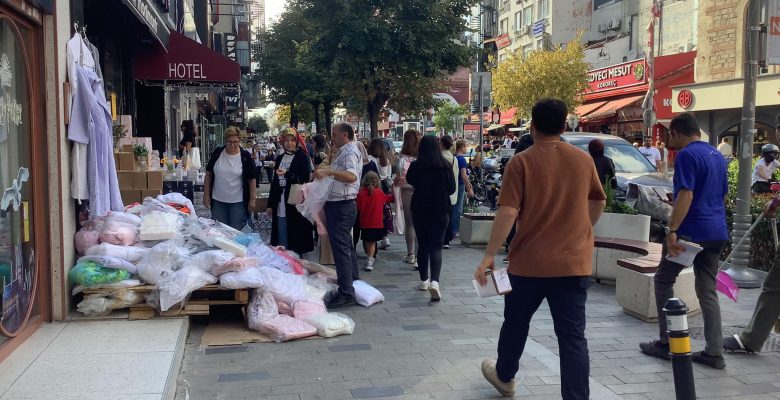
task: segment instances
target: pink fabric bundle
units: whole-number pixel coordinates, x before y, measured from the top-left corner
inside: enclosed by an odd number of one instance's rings
[[[221,275],[228,272],[236,272],[244,270],[250,268],[256,267],[260,265],[260,260],[256,258],[250,257],[238,257],[229,261],[222,265],[214,267],[212,270],[212,274],[216,276]]]
[[[300,275],[304,275],[304,269],[299,260],[289,254],[284,249],[273,247],[273,251],[287,261],[292,269],[294,274]]]
[[[278,342],[282,342],[317,335],[317,328],[306,322],[298,320],[286,315],[280,315],[271,319],[260,321],[260,332],[269,336]]]
[[[327,313],[327,310],[322,300],[316,300],[311,299],[307,300],[302,300],[296,301],[293,307],[293,317],[300,320],[305,320],[310,317]]]
[[[293,315],[293,308],[288,304],[284,302],[277,300],[276,301],[278,312],[280,314],[287,315],[292,317]]]
[[[101,242],[99,240],[100,232],[96,230],[89,229],[85,227],[80,230],[76,233],[74,237],[75,243],[76,248],[79,254],[85,254],[88,249],[97,245]]]
[[[107,243],[122,246],[129,246],[138,242],[138,229],[128,224],[109,222],[100,233],[99,237],[100,243]]]

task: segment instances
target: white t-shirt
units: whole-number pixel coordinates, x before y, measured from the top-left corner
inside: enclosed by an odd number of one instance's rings
[[[376,157],[369,155],[368,158],[369,162],[373,161],[377,167],[379,174],[380,180],[386,180],[391,178],[392,172],[392,166],[389,164],[383,167],[380,162]]]
[[[720,153],[725,157],[729,157],[733,155],[733,148],[729,143],[723,142],[717,147],[717,148]]]
[[[760,158],[757,163],[752,174],[751,181],[751,185],[759,181],[763,182],[767,182],[767,180],[759,176],[758,173],[759,166],[763,166],[768,175],[771,177],[778,168],[780,168],[780,163],[778,160],[774,160],[771,164],[767,165],[764,158]]]
[[[511,138],[506,138],[504,141],[504,147],[507,148],[511,148],[513,141]]]
[[[638,149],[650,162],[655,168],[657,165],[656,161],[661,160],[661,156],[659,150],[654,147],[645,147],[643,146]]]
[[[280,161],[280,165],[276,166],[276,169],[281,169],[288,170],[293,160],[294,155],[285,154]],[[286,217],[286,204],[283,194],[277,207],[277,217]],[[279,184],[283,191],[286,186],[286,178],[283,176],[279,176]]]
[[[228,154],[225,149],[220,155],[214,166],[214,184],[212,196],[213,199],[224,203],[236,203],[243,202],[242,170],[241,153],[233,155]]]

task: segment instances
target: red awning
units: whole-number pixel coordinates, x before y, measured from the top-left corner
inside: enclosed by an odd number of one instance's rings
[[[514,125],[516,122],[516,113],[517,109],[515,108],[510,108],[504,112],[500,112],[500,120],[499,124],[504,125]]]
[[[150,52],[137,56],[134,66],[135,79],[142,80],[167,81],[210,82],[229,83],[239,83],[241,75],[238,63],[196,42],[177,32],[171,31],[167,54],[161,47],[153,48]]]
[[[645,95],[639,95],[637,96],[631,96],[615,100],[609,101],[601,108],[593,112],[583,119],[583,121],[587,121],[614,116],[617,112],[619,110],[635,102],[643,99]]]
[[[579,106],[575,109],[575,113],[580,119],[595,111],[607,103],[607,101],[596,101],[596,102],[584,104]]]

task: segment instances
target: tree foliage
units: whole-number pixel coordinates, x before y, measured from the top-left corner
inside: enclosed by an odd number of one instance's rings
[[[529,117],[532,107],[540,98],[553,97],[561,99],[567,106],[571,110],[582,102],[581,96],[588,88],[587,79],[588,65],[584,60],[584,49],[579,34],[572,42],[553,51],[533,51],[528,58],[524,60],[521,52],[517,52],[501,63],[493,71],[493,99],[500,109],[507,109],[516,107],[520,116]]]
[[[445,133],[450,133],[456,131],[456,117],[462,117],[466,115],[466,110],[463,106],[454,104],[449,101],[444,101],[434,110],[436,111],[434,116],[433,121],[437,128],[443,129]]]
[[[253,129],[256,134],[260,134],[265,133],[269,131],[269,127],[267,121],[263,117],[259,116],[253,116],[247,120],[247,127]]]

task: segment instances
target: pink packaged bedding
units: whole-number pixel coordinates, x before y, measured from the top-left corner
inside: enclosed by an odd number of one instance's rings
[[[228,272],[236,272],[255,267],[259,266],[260,260],[256,258],[248,257],[237,257],[227,262],[222,265],[214,267],[212,270],[212,275],[221,275]]]
[[[286,315],[280,315],[277,317],[266,320],[260,322],[260,332],[269,336],[278,342],[293,340],[317,335],[317,328],[306,322],[298,320]]]
[[[288,304],[284,302],[277,300],[276,301],[278,312],[280,314],[287,315],[292,317],[293,315],[293,308]]]
[[[300,320],[304,320],[304,321],[310,317],[327,313],[327,310],[323,301],[319,300],[308,299],[306,300],[302,300],[296,301],[293,307],[293,317]]]
[[[88,249],[97,245],[100,243],[99,237],[101,236],[99,231],[86,228],[83,228],[77,232],[74,237],[75,243],[76,248],[79,254],[85,254]]]
[[[99,239],[101,243],[107,243],[122,246],[129,246],[138,242],[138,229],[128,224],[120,223],[115,223],[109,222],[100,233]]]

